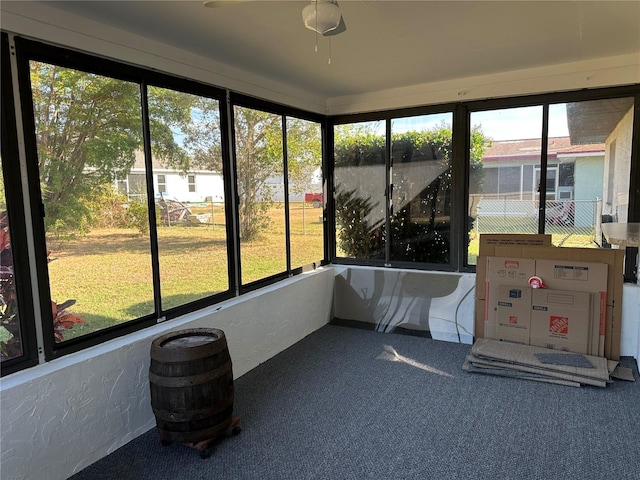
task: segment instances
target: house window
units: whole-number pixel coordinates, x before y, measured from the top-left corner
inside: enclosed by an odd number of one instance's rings
[[[196,191],[196,176],[194,175],[188,175],[188,191],[191,193],[195,193]]]
[[[163,194],[167,193],[166,182],[166,176],[163,174],[158,174],[157,177],[157,185],[158,193]]]
[[[552,201],[556,199],[557,186],[558,174],[558,165],[553,164],[547,165],[546,184],[546,199]],[[535,170],[535,178],[534,183],[537,187],[539,193],[540,185],[540,172],[541,170],[538,166]]]

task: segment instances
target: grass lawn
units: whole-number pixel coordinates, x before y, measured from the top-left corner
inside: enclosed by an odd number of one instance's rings
[[[552,236],[552,245],[560,247],[583,248],[599,248],[594,239],[595,235],[592,228],[584,228],[560,227],[556,226],[549,229],[548,233]],[[470,231],[470,242],[468,248],[468,261],[470,265],[476,265],[477,259],[479,252],[479,233],[475,230]],[[497,233],[532,233],[530,232],[519,232],[494,232]]]
[[[76,304],[69,310],[85,319],[85,324],[78,324],[64,334],[67,339],[140,317],[153,312],[153,295],[149,236],[140,234],[136,229],[95,229],[85,237],[70,241],[52,250],[49,271],[52,297],[58,304],[68,299],[76,299]],[[215,224],[191,226],[184,225],[164,226],[158,228],[161,294],[163,310],[205,297],[228,289],[227,246],[223,212],[215,212]],[[284,218],[282,205],[275,205],[270,214],[272,220],[271,227],[257,240],[240,244],[244,283],[286,270]],[[319,218],[323,211],[299,203],[291,205],[290,214],[292,268],[323,259],[323,226]]]

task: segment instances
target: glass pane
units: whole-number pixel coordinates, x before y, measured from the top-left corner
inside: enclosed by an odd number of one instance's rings
[[[156,186],[155,195],[161,284],[160,282],[162,310],[171,308],[228,290],[229,286],[221,145],[219,101],[212,99],[150,86],[148,95],[150,128],[152,142],[156,147],[153,152],[153,175]],[[129,174],[132,178],[135,169],[144,172],[144,164],[141,156]],[[166,146],[159,141],[163,138],[170,141]],[[167,112],[180,113],[171,116]]]
[[[542,106],[533,106],[489,111],[471,112],[471,119],[469,193],[469,243],[467,260],[470,265],[475,265],[479,244],[479,234],[484,233],[538,233],[538,189],[541,158]],[[551,182],[555,185],[556,169],[553,174]]]
[[[287,270],[284,195],[284,174],[282,116],[276,115],[243,107],[234,107],[237,181],[239,204],[241,275],[242,283],[246,284]]]
[[[0,323],[0,357],[2,361],[21,356],[23,352],[20,318],[18,308],[14,272],[14,264],[11,246],[11,234],[7,209],[3,171],[2,158],[0,156]]]
[[[291,267],[295,268],[317,262],[324,258],[323,226],[323,203],[321,126],[317,123],[287,116],[287,157],[288,167],[289,213],[291,260]]]
[[[385,123],[381,121],[374,121],[335,126],[334,130],[335,168],[334,172],[335,186],[336,243],[338,257],[385,260],[385,222],[386,216],[385,199],[386,177],[386,154]]]
[[[552,244],[567,247],[597,247],[605,244],[601,231],[602,222],[626,222],[628,218],[629,190],[634,98],[613,99],[550,105],[550,132],[561,132],[562,137],[549,143],[549,162],[557,163],[557,187],[552,196],[547,194],[545,224],[545,233],[552,234]],[[547,192],[551,189],[547,183]]]
[[[49,263],[48,267],[55,336],[58,342],[154,313],[146,183],[144,175],[137,177],[128,197],[120,192],[118,179],[124,179],[133,168],[142,145],[142,129],[140,87],[136,84],[38,62],[31,62],[30,66],[37,141],[38,162],[43,202],[46,214],[44,219]]]
[[[391,218],[391,260],[439,263],[448,263],[450,258],[451,174],[452,113],[448,113],[392,120],[392,160],[393,210]]]

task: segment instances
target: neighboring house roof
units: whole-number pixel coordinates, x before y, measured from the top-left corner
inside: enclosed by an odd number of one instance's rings
[[[486,150],[483,158],[483,162],[517,161],[540,160],[541,144],[541,138],[535,139],[531,139],[500,141],[493,141],[491,146]],[[605,150],[604,144],[572,145],[569,137],[553,137],[548,139],[548,158],[557,158],[558,156],[582,155],[589,153],[597,155],[603,155]]]

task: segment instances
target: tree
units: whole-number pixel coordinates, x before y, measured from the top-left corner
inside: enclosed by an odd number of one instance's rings
[[[90,213],[85,201],[91,196],[92,189],[126,175],[134,164],[136,151],[142,150],[142,124],[140,88],[138,84],[39,62],[31,62],[31,82],[38,155],[38,164],[46,213],[45,221],[48,231],[63,230],[85,230],[90,225]],[[190,104],[174,92],[163,90],[163,101],[149,101],[152,147],[154,152],[171,164],[183,165],[187,163],[185,154],[172,135],[170,125],[188,123],[190,116]]]

